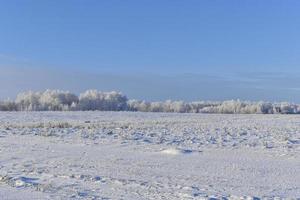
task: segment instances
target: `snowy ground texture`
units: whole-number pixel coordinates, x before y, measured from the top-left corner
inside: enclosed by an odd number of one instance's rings
[[[240,115],[186,114],[107,112],[0,112],[0,199],[115,199],[173,199],[300,199],[300,115]]]

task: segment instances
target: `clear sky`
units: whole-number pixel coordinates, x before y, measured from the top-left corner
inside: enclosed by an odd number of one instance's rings
[[[295,0],[139,0],[31,0],[0,0],[0,98],[13,97],[17,92],[25,90],[62,89],[78,93],[87,88],[122,91],[132,98],[155,100],[174,99],[193,100],[204,99],[219,100],[236,98],[253,100],[288,101],[300,102],[300,1]]]

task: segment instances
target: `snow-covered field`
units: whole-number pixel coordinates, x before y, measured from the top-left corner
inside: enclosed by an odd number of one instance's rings
[[[256,198],[300,198],[300,115],[237,115],[142,113],[124,112],[0,112],[0,199],[131,199],[198,199],[221,198],[225,199]]]

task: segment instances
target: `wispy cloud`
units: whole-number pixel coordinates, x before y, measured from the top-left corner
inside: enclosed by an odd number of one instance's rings
[[[65,70],[46,68],[22,67],[6,67],[0,66],[0,98],[12,97],[19,92],[29,90],[62,89],[78,93],[92,88],[104,91],[109,91],[114,90],[123,92],[131,98],[153,100],[159,100],[172,99],[192,101],[195,100],[220,100],[233,99],[256,100],[283,101],[287,101],[300,102],[300,80],[298,76],[294,74],[263,74],[247,74],[243,75],[233,74],[229,75],[191,74],[165,75],[138,73],[95,73],[94,71],[72,70]]]

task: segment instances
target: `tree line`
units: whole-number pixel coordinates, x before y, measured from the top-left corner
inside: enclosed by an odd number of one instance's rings
[[[214,113],[237,114],[274,114],[278,113],[285,114],[300,114],[300,105],[286,102],[277,103],[263,102],[264,101],[256,102],[235,100],[223,101],[199,101],[195,102],[173,101],[170,100],[158,102],[152,102],[137,100],[131,100],[121,93],[113,91],[111,92],[103,92],[95,90],[88,90],[78,96],[77,95],[66,91],[56,90],[47,90],[43,92],[35,92],[29,91],[18,94],[15,100],[8,100],[0,101],[0,111],[97,111],[130,111],[153,112],[163,112],[186,113]]]

